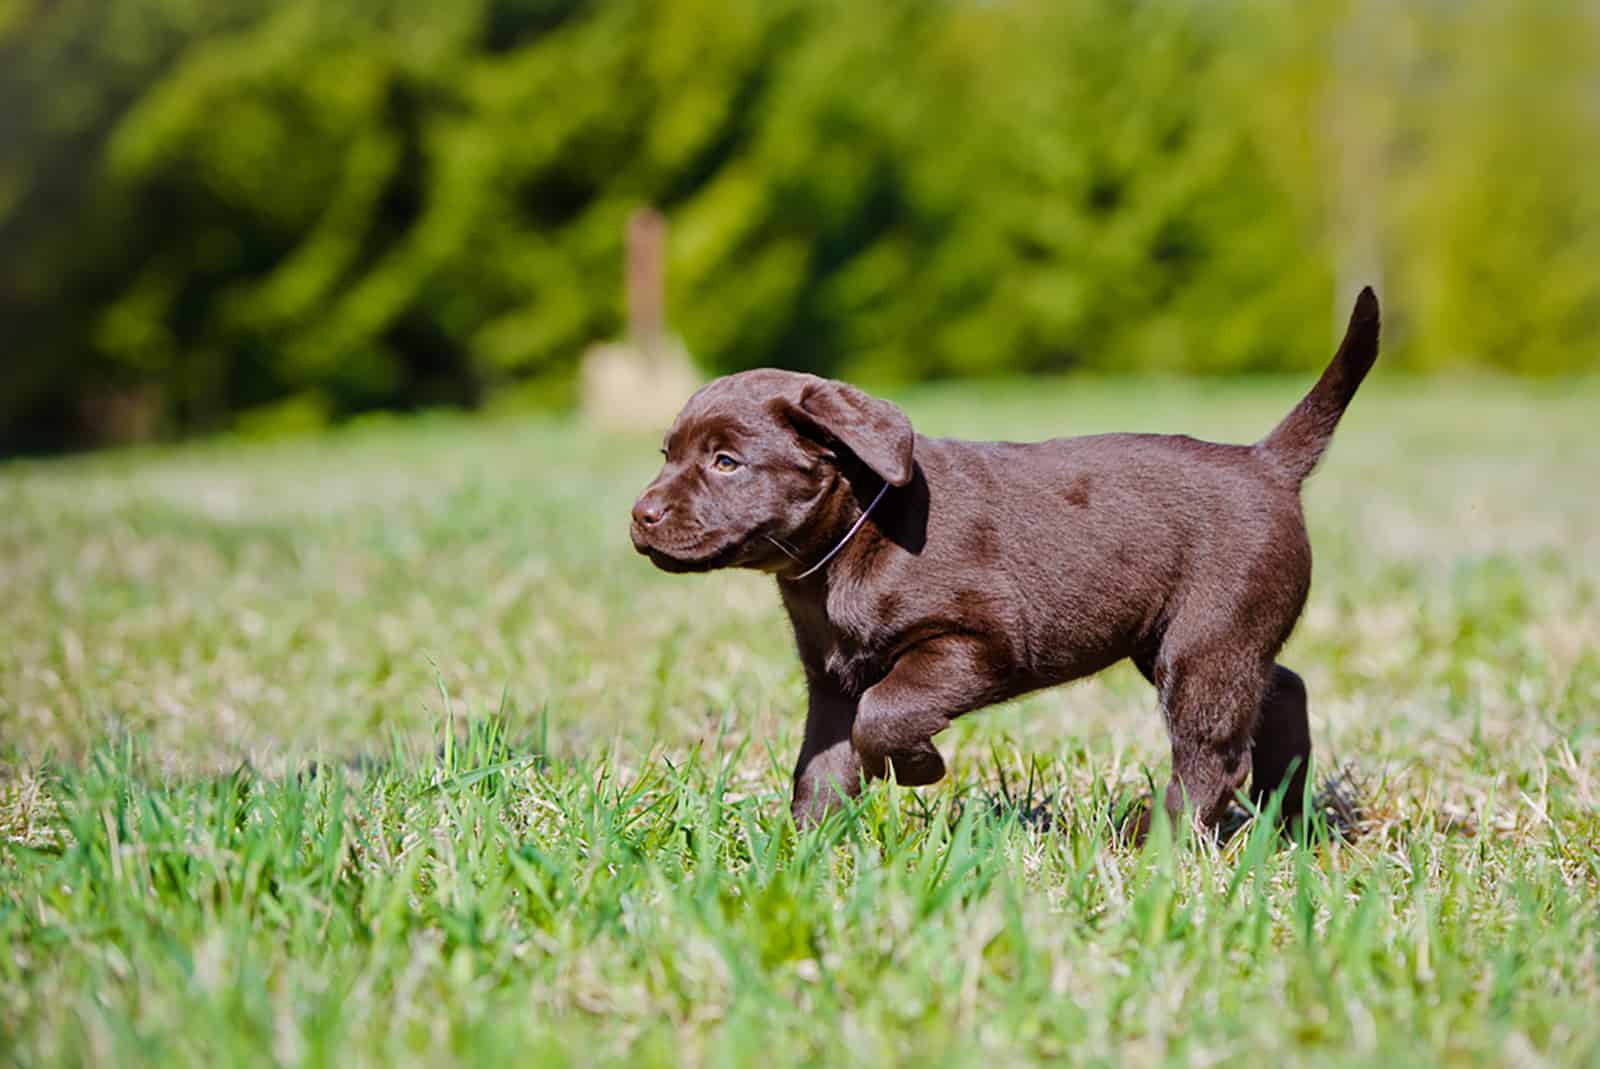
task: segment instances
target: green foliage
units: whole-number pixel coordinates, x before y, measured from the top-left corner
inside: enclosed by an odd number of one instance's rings
[[[1350,0],[1277,5],[1179,0],[965,3],[917,0],[852,5],[839,0],[517,0],[197,3],[186,0],[10,0],[0,7],[0,95],[13,102],[0,174],[0,318],[9,357],[0,373],[0,443],[22,445],[227,426],[259,406],[337,417],[373,408],[476,404],[509,383],[569,381],[584,345],[619,332],[623,221],[642,203],[668,212],[672,318],[694,353],[715,372],[769,363],[883,381],[1081,368],[1217,372],[1311,367],[1325,356],[1331,324],[1359,281],[1380,281],[1392,312],[1391,361],[1421,368],[1482,365],[1531,375],[1593,367],[1600,316],[1600,188],[1577,161],[1600,157],[1587,80],[1600,58],[1594,13],[1574,0],[1528,6],[1481,2],[1381,10]]]
[[[1397,833],[1394,853],[1329,845],[1278,850],[1261,822],[1225,853],[1159,844],[1143,857],[1103,845],[1105,813],[1086,804],[1051,832],[1028,828],[1013,811],[908,807],[881,789],[819,831],[796,835],[782,810],[733,795],[713,757],[629,775],[602,762],[549,761],[522,742],[484,766],[404,752],[359,774],[337,768],[272,778],[247,770],[170,784],[137,748],[107,748],[88,769],[51,774],[37,787],[56,809],[34,845],[1,847],[0,924],[10,951],[0,967],[0,1031],[12,1053],[33,1064],[206,1065],[875,1065],[928,1059],[938,1064],[1192,1062],[1229,1050],[1296,1064],[1502,1064],[1511,1052],[1585,1065],[1600,1040],[1584,1001],[1598,994],[1584,961],[1600,919],[1590,882],[1577,894],[1555,850],[1503,840],[1473,848],[1423,825]]]

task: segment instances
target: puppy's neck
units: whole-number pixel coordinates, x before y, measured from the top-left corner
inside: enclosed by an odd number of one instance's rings
[[[840,473],[813,513],[813,520],[802,535],[790,539],[783,549],[791,554],[776,571],[777,577],[787,588],[824,590],[830,572],[858,555],[870,544],[881,538],[873,526],[893,496],[885,482],[869,472],[853,476]]]

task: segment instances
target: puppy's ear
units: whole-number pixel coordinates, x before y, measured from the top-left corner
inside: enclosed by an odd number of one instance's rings
[[[898,407],[844,383],[832,380],[822,380],[805,385],[797,404],[787,407],[790,417],[802,433],[828,444],[840,444],[890,485],[902,487],[911,481],[913,469],[914,432],[908,419]]]

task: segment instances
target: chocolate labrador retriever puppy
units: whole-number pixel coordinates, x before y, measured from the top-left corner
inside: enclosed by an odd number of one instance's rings
[[[930,785],[946,772],[932,738],[963,713],[1090,674],[1128,657],[1156,688],[1171,741],[1173,770],[1164,805],[1176,821],[1188,805],[1202,825],[1212,829],[1248,776],[1258,802],[1285,783],[1286,816],[1300,808],[1310,749],[1305,687],[1296,673],[1274,662],[1306,602],[1312,559],[1298,491],[1327,447],[1340,417],[1378,354],[1379,304],[1370,287],[1358,296],[1345,338],[1316,385],[1272,432],[1255,445],[1213,444],[1182,436],[1107,434],[1023,444],[928,438],[917,434],[899,408],[841,382],[768,368],[714,380],[689,399],[665,439],[665,465],[633,507],[631,533],[636,548],[664,570],[681,573],[742,566],[775,574],[809,687],[808,720],[795,772],[792,811],[801,825],[819,820],[831,805],[892,768],[900,785]]]

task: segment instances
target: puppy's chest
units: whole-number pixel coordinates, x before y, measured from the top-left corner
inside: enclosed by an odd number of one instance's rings
[[[860,694],[884,677],[893,663],[883,651],[869,647],[863,642],[862,637],[843,633],[835,633],[823,654],[823,664],[827,673],[839,683],[847,693]]]
[[[856,599],[843,599],[841,604],[828,604],[786,595],[784,600],[793,624],[798,650],[809,671],[822,670],[847,693],[859,694],[884,677],[892,666],[895,656],[907,643],[903,626],[880,606],[864,606]]]

